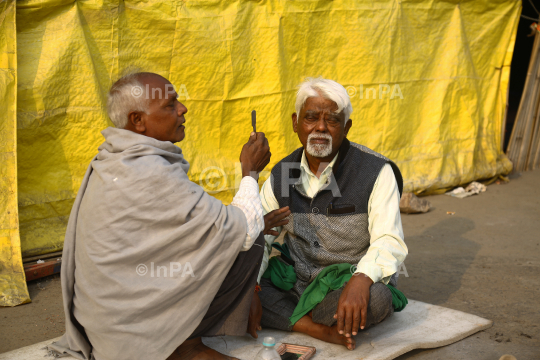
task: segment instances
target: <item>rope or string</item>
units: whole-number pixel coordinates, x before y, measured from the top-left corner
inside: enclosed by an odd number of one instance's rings
[[[531,5],[535,11],[536,13],[540,15],[539,11],[537,10],[532,1],[533,0],[529,0],[529,1]]]
[[[540,19],[536,18],[529,17],[524,15],[519,15],[523,18],[529,20],[535,21],[539,21]]]

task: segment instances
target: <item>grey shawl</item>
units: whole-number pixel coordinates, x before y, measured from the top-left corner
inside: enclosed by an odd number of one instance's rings
[[[54,356],[71,355],[79,359],[113,360],[130,359],[166,359],[193,331],[201,321],[242,246],[246,236],[247,226],[245,215],[238,207],[224,205],[187,178],[189,164],[183,157],[181,149],[170,142],[164,142],[122,129],[107,128],[102,133],[106,140],[99,148],[99,152],[89,166],[73,206],[67,228],[63,252],[61,279],[67,333],[58,341],[48,347]]]

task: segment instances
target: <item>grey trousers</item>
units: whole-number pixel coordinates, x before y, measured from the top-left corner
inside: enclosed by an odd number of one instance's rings
[[[261,324],[262,328],[271,328],[288,331],[292,331],[292,326],[289,320],[299,300],[298,296],[292,291],[284,291],[274,286],[269,279],[262,278],[260,284],[262,289],[259,294],[263,309]],[[394,313],[392,302],[392,295],[387,286],[380,282],[373,284],[370,288],[370,296],[366,324],[366,329],[381,322]],[[329,326],[335,325],[337,321],[333,316],[337,313],[337,309],[340,296],[344,287],[337,290],[329,292],[321,303],[320,303],[313,309],[312,316],[313,322]],[[397,285],[397,279],[393,275],[389,283],[394,286]]]
[[[242,336],[246,334],[249,312],[263,255],[265,242],[262,231],[259,236],[249,251],[240,252],[228,273],[205,315],[203,319],[196,329],[189,338],[190,339],[203,336],[207,337],[227,335],[236,336]]]

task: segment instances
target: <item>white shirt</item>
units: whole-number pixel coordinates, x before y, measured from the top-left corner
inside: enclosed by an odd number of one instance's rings
[[[242,178],[240,185],[239,190],[233,199],[231,205],[240,208],[245,214],[247,221],[247,235],[242,248],[241,251],[245,251],[249,250],[259,235],[264,229],[264,217],[263,210],[259,196],[259,189],[257,181],[250,176],[247,176]]]
[[[404,260],[408,253],[408,248],[404,242],[404,238],[399,208],[400,195],[396,180],[391,166],[387,164],[382,168],[374,185],[368,204],[368,227],[370,234],[370,245],[364,257],[359,261],[356,272],[365,274],[371,278],[374,283],[381,281],[386,285],[389,281],[391,276],[398,271],[398,268]],[[335,163],[337,156],[331,161],[318,178],[311,171],[304,152],[301,162],[301,185],[308,196],[312,197],[325,185]],[[262,186],[260,194],[264,214],[280,208],[273,192],[269,178]],[[268,266],[269,255],[271,251],[271,245],[277,237],[270,235],[265,235],[266,246],[260,271],[258,282]],[[280,233],[283,228],[274,229]]]

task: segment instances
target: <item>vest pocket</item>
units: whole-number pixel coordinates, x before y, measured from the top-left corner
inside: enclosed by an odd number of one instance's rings
[[[344,204],[336,205],[330,204],[330,205],[327,209],[327,213],[328,215],[335,214],[347,214],[354,213],[355,211],[355,205],[353,204]]]

